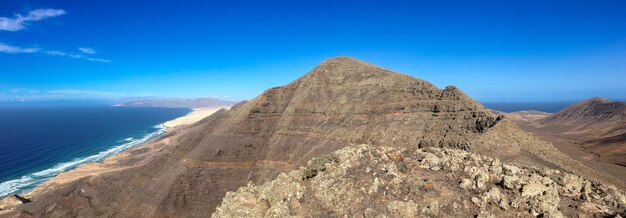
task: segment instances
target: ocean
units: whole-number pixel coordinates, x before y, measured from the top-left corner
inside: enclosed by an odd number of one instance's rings
[[[30,191],[61,172],[73,169],[84,163],[100,161],[133,146],[156,138],[164,132],[162,123],[188,114],[192,110],[181,108],[151,108],[129,107],[114,107],[106,105],[16,105],[0,105],[0,198],[12,194]]]
[[[491,102],[487,102],[481,103],[487,108],[504,112],[513,112],[525,110],[533,110],[546,112],[551,113],[555,113],[575,103],[575,101],[566,101],[562,102],[552,102],[526,103],[522,102],[514,103]]]

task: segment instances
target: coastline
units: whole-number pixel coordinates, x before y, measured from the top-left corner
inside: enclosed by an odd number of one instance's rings
[[[165,128],[162,123],[156,126],[157,130],[137,139],[129,138],[125,140],[125,142],[114,146],[110,148],[89,156],[77,157],[71,161],[59,163],[52,167],[25,175],[18,179],[9,180],[0,183],[0,199],[13,194],[20,194],[29,192],[33,190],[62,173],[70,171],[85,164],[100,162],[108,158],[129,148],[146,143],[148,143],[157,139],[165,133]]]
[[[219,106],[217,107],[210,107],[192,108],[192,112],[184,116],[168,121],[164,123],[165,131],[171,131],[172,128],[189,125],[199,121],[222,109],[229,109],[229,106]]]
[[[158,146],[166,146],[170,144],[171,138],[176,137],[178,130],[186,126],[197,122],[207,117],[221,109],[228,109],[231,107],[223,106],[218,107],[192,108],[192,112],[180,117],[157,125],[160,129],[147,135],[143,138],[136,141],[130,141],[106,150],[94,155],[82,158],[78,158],[75,162],[61,163],[57,166],[33,174],[40,174],[45,171],[61,170],[62,171],[42,182],[32,183],[22,186],[11,192],[29,199],[38,193],[51,187],[73,181],[82,178],[120,170],[132,166],[123,166],[117,162],[124,157],[130,156],[132,151],[147,147],[154,148],[158,143]],[[13,196],[15,194],[9,194],[0,198],[0,215],[12,211],[13,208],[23,203]],[[22,179],[18,179],[4,182],[11,182],[15,185],[20,186],[19,182],[24,182],[25,175]],[[36,185],[34,189],[25,190],[20,194],[19,189],[31,185]]]

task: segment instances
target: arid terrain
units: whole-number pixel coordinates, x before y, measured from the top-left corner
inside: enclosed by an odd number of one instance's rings
[[[604,98],[594,98],[577,103],[553,115],[547,117],[531,124],[529,126],[537,129],[560,134],[566,137],[570,137],[586,149],[598,155],[599,159],[605,162],[616,164],[626,167],[626,103],[614,101],[610,101]]]
[[[520,126],[534,122],[542,119],[547,117],[551,115],[551,113],[549,113],[541,111],[529,110],[519,111],[507,113],[499,111],[493,110],[489,110],[493,113],[499,115],[505,115],[507,119],[512,121],[519,126]]]
[[[606,172],[614,177],[626,182],[626,103],[608,100],[604,98],[597,97],[574,104],[554,114],[524,111],[509,113],[499,113],[514,121],[518,126],[544,140],[551,142],[561,151],[597,170]]]
[[[221,202],[226,194],[250,183],[261,185],[276,178],[281,173],[299,169],[312,159],[346,148],[340,152],[357,152],[359,148],[373,154],[386,149],[403,154],[396,158],[406,159],[404,172],[408,178],[396,173],[397,181],[388,175],[395,170],[383,156],[371,158],[371,166],[366,166],[347,155],[336,157],[341,164],[329,170],[329,175],[336,173],[339,177],[316,176],[319,169],[310,170],[302,182],[304,187],[329,189],[322,192],[333,195],[343,193],[364,194],[350,191],[353,186],[369,188],[378,178],[363,174],[363,170],[377,173],[382,187],[389,185],[391,197],[384,197],[386,188],[373,188],[372,192],[381,198],[363,198],[362,206],[356,205],[354,211],[342,206],[351,201],[338,202],[331,196],[313,202],[285,205],[286,197],[279,201],[262,201],[261,206],[269,208],[290,206],[299,214],[315,216],[366,215],[369,206],[377,202],[388,203],[389,215],[399,217],[393,208],[412,208],[427,216],[449,215],[460,216],[492,215],[515,216],[553,216],[583,213],[598,216],[622,214],[626,203],[623,192],[625,182],[580,163],[559,151],[553,146],[520,129],[505,117],[495,115],[454,86],[440,89],[428,82],[347,57],[339,57],[326,60],[302,77],[286,85],[269,89],[250,101],[239,103],[229,110],[223,109],[196,123],[169,133],[160,140],[133,148],[109,159],[99,166],[102,173],[55,182],[51,181],[25,196],[33,202],[8,204],[5,198],[0,214],[9,216],[82,217],[206,217],[215,212],[218,217],[228,205]],[[524,169],[510,174],[486,173],[486,164],[507,168],[499,162]],[[356,182],[361,179],[349,175],[364,176],[364,184],[349,184],[346,189],[333,182],[346,176]],[[242,203],[249,207],[255,207],[257,197],[242,193],[251,201]],[[428,208],[412,206],[423,201],[430,201]],[[463,195],[458,202],[452,201],[451,193]],[[313,214],[311,210],[325,205],[321,214]],[[509,185],[506,176],[520,175]],[[371,208],[376,210],[371,215],[382,214],[382,208]],[[580,182],[562,182],[561,178],[573,179]],[[291,173],[292,178],[303,179],[299,174]],[[509,205],[496,210],[495,204]],[[402,202],[391,200],[402,195]],[[232,201],[233,195],[229,194],[225,201]],[[275,190],[286,193],[294,189]],[[332,212],[332,207],[338,207],[340,211]],[[431,195],[421,195],[434,189]],[[290,198],[290,202],[302,199]]]

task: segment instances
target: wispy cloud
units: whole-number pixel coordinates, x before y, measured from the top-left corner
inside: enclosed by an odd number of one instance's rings
[[[12,54],[25,53],[41,53],[49,55],[66,57],[94,62],[107,63],[112,61],[106,59],[96,58],[88,55],[96,54],[95,50],[89,47],[79,47],[77,52],[70,53],[56,50],[47,50],[39,48],[15,46],[16,45],[11,45],[0,42],[0,53],[8,53]],[[4,17],[0,17],[0,30],[9,31],[18,31],[26,28],[28,22],[41,20],[66,14],[66,11],[61,9],[38,9],[29,12],[27,15],[16,14],[14,18]]]
[[[80,54],[70,54],[65,52],[52,50],[53,51],[45,51],[43,52],[49,55],[60,56],[62,56],[76,59],[80,59],[95,62],[107,63],[111,62],[110,60],[106,59],[95,58],[89,57],[84,56]]]
[[[86,47],[79,47],[78,50],[83,53],[88,54],[94,54],[97,52],[94,49]]]
[[[108,63],[111,62],[110,60],[97,58],[93,58],[84,56],[80,54],[69,54],[68,57],[72,58],[85,60],[89,61],[94,62]]]
[[[112,92],[91,90],[81,89],[67,89],[45,90],[37,90],[21,88],[16,88],[14,89],[0,90],[0,101],[38,101],[61,100],[112,100],[120,98],[126,95],[122,93]]]
[[[41,92],[37,90],[36,90],[21,88],[16,88],[14,89],[9,89],[8,92],[12,94],[24,93],[33,94],[37,94]]]
[[[112,61],[106,59],[88,57],[81,54],[66,53],[66,52],[55,50],[43,50],[39,48],[32,48],[22,47],[10,45],[0,42],[0,53],[9,53],[13,54],[22,53],[41,53],[54,56],[59,56],[66,57],[94,62],[108,63]],[[90,50],[94,53],[96,51]],[[90,53],[82,52],[88,54]]]
[[[118,97],[124,95],[121,93],[112,92],[98,91],[91,90],[71,89],[62,89],[58,90],[52,90],[46,91],[46,93],[55,94],[67,95],[84,96],[88,96],[107,97]]]
[[[67,53],[59,51],[51,50],[53,51],[44,51],[45,54],[59,56],[67,56]]]
[[[36,53],[40,51],[40,49],[38,48],[30,48],[14,46],[5,44],[1,42],[0,43],[0,52],[7,53]]]
[[[66,14],[65,10],[57,9],[38,9],[29,12],[26,16],[21,15],[17,13],[14,18],[4,17],[0,17],[0,30],[9,31],[18,31],[26,28],[27,22],[43,20],[47,18],[54,17]]]

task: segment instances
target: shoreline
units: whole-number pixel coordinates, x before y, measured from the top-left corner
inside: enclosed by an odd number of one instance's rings
[[[201,120],[222,109],[229,109],[231,106],[218,106],[216,107],[210,107],[192,108],[191,107],[192,111],[186,115],[163,123],[166,132],[172,129],[177,127],[189,125],[197,122]]]
[[[51,167],[24,175],[19,178],[5,181],[0,183],[0,187],[2,192],[0,198],[3,198],[15,194],[19,195],[30,192],[49,181],[60,174],[70,171],[86,164],[101,162],[108,158],[135,146],[151,142],[157,139],[166,133],[165,128],[162,124],[160,124],[156,126],[155,125],[156,131],[149,133],[138,139],[129,138],[121,143],[92,155],[87,156],[77,157],[70,161],[61,162]]]
[[[45,170],[26,175],[21,178],[7,181],[0,183],[10,187],[20,186],[15,190],[5,193],[8,195],[0,197],[0,215],[21,204],[21,203],[13,194],[23,196],[28,199],[51,186],[58,185],[73,181],[88,176],[92,176],[123,169],[130,166],[112,166],[121,158],[130,155],[127,152],[147,146],[154,146],[157,142],[161,142],[166,145],[170,144],[171,137],[176,136],[177,130],[181,128],[197,122],[207,117],[221,109],[228,109],[231,107],[225,106],[220,107],[192,108],[191,112],[185,115],[158,125],[160,129],[148,134],[143,138],[136,141],[127,142],[116,146],[91,156],[75,158],[78,160],[70,162],[60,163],[56,166]],[[42,181],[38,181],[22,185],[28,176],[40,174],[45,171],[51,171],[61,168],[59,173]],[[21,188],[36,185],[34,188],[20,191]]]

